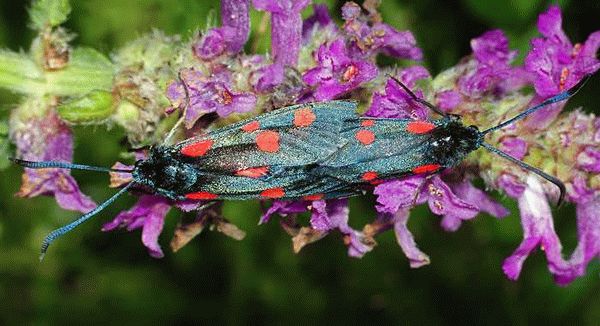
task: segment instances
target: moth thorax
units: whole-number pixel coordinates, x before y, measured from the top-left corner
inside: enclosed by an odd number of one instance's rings
[[[468,154],[479,147],[481,143],[481,135],[476,126],[465,126],[461,123],[457,121],[451,121],[436,128],[432,132],[432,141],[430,142],[429,151],[432,160],[444,166],[448,167],[458,165],[464,158]]]
[[[197,178],[196,173],[194,173],[193,168],[184,163],[173,158],[170,152],[158,149],[155,149],[146,160],[137,161],[133,176],[137,183],[143,184],[153,190],[157,190],[180,193],[195,183]]]

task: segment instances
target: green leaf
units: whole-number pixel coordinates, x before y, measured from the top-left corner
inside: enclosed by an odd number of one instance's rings
[[[0,50],[0,88],[4,88],[14,92],[28,94],[43,94],[45,89],[45,83],[43,73],[29,56],[25,54],[2,50]]]
[[[59,106],[57,110],[61,118],[72,123],[83,123],[98,122],[107,119],[114,111],[113,98],[111,93],[106,91],[92,91],[84,97],[69,101]]]
[[[49,26],[52,27],[57,26],[63,23],[67,20],[68,16],[71,11],[71,7],[68,0],[38,0],[33,2],[32,6],[29,12],[30,19],[35,29],[41,30]]]
[[[88,93],[94,90],[102,90],[111,91],[113,78],[115,71],[115,67],[108,58],[96,50],[89,48],[76,48],[73,52],[68,65],[65,69],[54,71],[50,71],[46,73],[47,83],[47,93],[62,96],[80,96]]]

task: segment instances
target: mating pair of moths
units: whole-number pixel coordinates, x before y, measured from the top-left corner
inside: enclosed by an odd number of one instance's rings
[[[158,146],[152,149],[146,159],[137,161],[133,170],[119,170],[53,161],[34,162],[14,159],[15,162],[28,168],[65,168],[108,172],[112,171],[132,173],[132,181],[105,202],[73,222],[51,232],[45,239],[42,246],[42,258],[52,241],[90,218],[110,204],[119,196],[132,187],[174,200],[280,199],[287,200],[315,200],[347,197],[362,194],[365,188],[383,180],[417,174],[431,174],[457,165],[473,150],[483,147],[550,181],[560,188],[560,203],[564,196],[565,188],[562,182],[538,169],[512,157],[484,142],[485,135],[513,123],[549,104],[565,100],[575,94],[590,77],[586,76],[577,85],[533,107],[498,125],[483,131],[474,126],[464,126],[458,116],[445,113],[417,96],[398,80],[393,78],[415,101],[443,116],[440,120],[418,121],[407,119],[385,119],[356,116],[356,102],[342,100],[296,105],[276,110],[181,142],[172,146]]]

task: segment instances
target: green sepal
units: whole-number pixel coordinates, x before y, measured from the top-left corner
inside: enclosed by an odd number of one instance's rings
[[[113,101],[113,97],[111,93],[106,91],[95,90],[80,98],[75,99],[58,106],[57,110],[61,118],[72,123],[84,123],[99,122],[108,118],[114,112],[115,108]]]

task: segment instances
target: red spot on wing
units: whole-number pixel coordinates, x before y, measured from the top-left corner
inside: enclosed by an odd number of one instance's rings
[[[308,195],[303,197],[304,200],[313,201],[320,200],[324,198],[324,194],[315,194],[311,195]]]
[[[269,170],[269,166],[264,166],[260,167],[256,167],[238,170],[235,173],[235,175],[240,176],[252,178],[258,178],[263,176],[267,174]]]
[[[253,121],[248,123],[247,123],[241,127],[242,130],[249,133],[258,130],[260,127],[260,123],[257,121]]]
[[[375,125],[375,121],[374,120],[366,119],[361,121],[361,126],[366,127],[370,127]]]
[[[442,165],[437,164],[426,164],[428,165],[424,165],[416,167],[412,170],[413,173],[418,174],[419,174],[437,171],[441,166]]]
[[[368,145],[374,142],[375,138],[375,134],[372,131],[368,130],[360,130],[355,134],[355,138],[360,142],[365,145]]]
[[[212,200],[218,198],[218,195],[213,193],[200,191],[201,192],[197,192],[186,194],[185,196],[186,198],[196,200]]]
[[[181,149],[181,154],[191,157],[197,157],[202,156],[206,154],[213,144],[213,141],[209,139],[201,141],[188,145],[187,145]]]
[[[316,120],[316,116],[312,109],[310,108],[303,108],[296,110],[294,113],[294,117],[293,124],[298,127],[305,127],[309,126]]]
[[[407,131],[414,134],[422,134],[427,133],[436,127],[435,126],[434,124],[426,121],[413,121],[415,122],[410,122],[406,127],[406,131]]]
[[[279,133],[272,131],[263,131],[259,133],[256,137],[256,143],[259,150],[266,152],[274,153],[278,151],[280,146],[279,142],[280,138]]]
[[[261,192],[260,195],[265,198],[275,199],[284,197],[285,193],[284,189],[280,187],[275,188],[267,189]]]
[[[372,181],[376,179],[377,179],[378,175],[376,172],[372,171],[367,171],[369,172],[365,172],[362,176],[362,179],[365,181]]]

